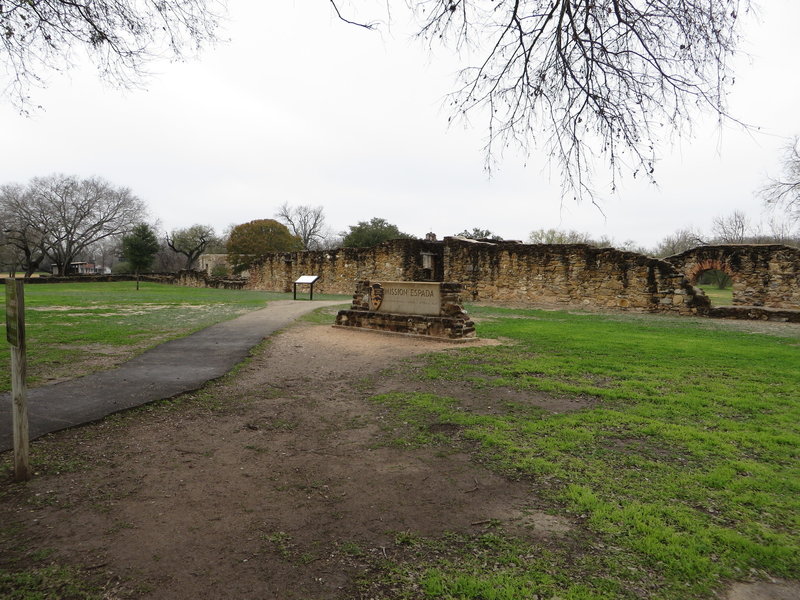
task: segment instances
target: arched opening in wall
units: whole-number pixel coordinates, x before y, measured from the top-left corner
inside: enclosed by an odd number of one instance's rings
[[[733,279],[731,275],[720,269],[716,268],[712,268],[698,272],[696,279],[695,286],[703,290],[710,300],[713,306],[724,306],[733,304]]]

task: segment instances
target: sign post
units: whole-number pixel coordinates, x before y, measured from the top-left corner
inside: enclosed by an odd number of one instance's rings
[[[309,300],[313,300],[313,289],[314,285],[320,278],[320,276],[308,275],[303,275],[294,282],[293,289],[294,290],[293,299],[297,301],[297,284],[306,284],[310,285],[310,296]]]
[[[7,341],[11,345],[12,419],[14,450],[14,480],[19,481],[25,481],[31,479],[31,472],[29,460],[29,431],[27,411],[26,369],[27,371],[25,329],[24,289],[22,280],[14,279],[6,279],[6,333]]]

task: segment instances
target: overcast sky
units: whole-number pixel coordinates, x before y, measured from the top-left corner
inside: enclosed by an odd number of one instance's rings
[[[98,81],[91,66],[51,79],[48,89],[36,92],[34,100],[45,108],[22,117],[7,100],[0,104],[0,183],[25,182],[34,176],[60,173],[102,177],[141,196],[165,231],[202,222],[222,231],[229,225],[273,216],[281,203],[322,205],[334,232],[377,215],[418,237],[431,230],[441,237],[479,226],[509,239],[523,239],[538,228],[574,229],[649,246],[681,227],[709,229],[713,217],[741,209],[758,221],[763,211],[755,192],[769,174],[778,175],[782,148],[800,129],[800,77],[797,27],[800,22],[800,3],[795,0],[763,0],[759,19],[750,19],[743,50],[729,102],[733,115],[762,129],[756,134],[717,125],[714,115],[699,115],[693,137],[661,148],[662,161],[657,166],[658,187],[626,177],[615,194],[601,192],[603,214],[588,202],[561,201],[558,172],[541,155],[507,155],[489,178],[484,169],[482,124],[449,126],[442,99],[454,84],[456,61],[443,50],[428,52],[399,19],[373,33],[336,21],[328,2],[231,0],[224,34],[230,41],[205,50],[196,61],[150,65],[154,74],[141,89],[118,91]]]

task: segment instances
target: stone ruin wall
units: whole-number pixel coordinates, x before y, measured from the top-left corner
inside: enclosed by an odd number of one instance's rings
[[[421,252],[430,252],[431,243],[418,240],[394,240],[372,248],[341,248],[333,250],[278,253],[271,255],[258,266],[251,268],[247,288],[269,291],[291,292],[293,282],[303,275],[317,275],[321,278],[314,286],[314,293],[352,294],[357,281],[366,280],[402,281],[431,280],[422,270]]]
[[[690,313],[707,308],[709,302],[669,263],[635,253],[608,248],[597,248],[583,244],[545,244],[485,243],[448,239],[444,249],[444,270],[448,281],[458,281],[465,285],[465,297],[475,301],[487,301],[520,304],[578,305],[587,308],[613,308]]]
[[[180,270],[169,283],[186,287],[210,288],[225,289],[243,289],[245,286],[245,281],[241,279],[226,279],[209,275],[206,271],[186,270]]]
[[[783,245],[765,244],[763,245],[722,245],[698,247],[664,259],[686,275],[690,283],[695,283],[702,272],[712,269],[723,271],[732,278],[733,305],[740,305],[789,309],[800,309],[800,249]]]
[[[283,253],[271,255],[258,267],[251,269],[247,288],[269,291],[291,291],[293,281],[303,275],[319,275],[321,279],[315,286],[315,292],[351,294],[358,280],[387,281],[447,281],[465,284],[465,300],[512,304],[550,304],[692,313],[708,308],[708,300],[690,285],[684,276],[668,263],[641,255],[608,248],[599,249],[585,245],[529,245],[514,243],[491,243],[470,241],[459,238],[446,238],[442,243],[417,240],[394,240],[372,248],[345,248],[329,251]],[[424,270],[423,252],[432,257],[433,270]]]
[[[227,279],[210,276],[203,271],[189,270],[182,270],[177,273],[150,273],[140,275],[139,280],[143,282],[149,282],[201,288],[240,289],[245,288],[245,281],[241,279]],[[73,275],[61,277],[48,277],[26,278],[24,283],[31,284],[69,283],[84,282],[106,282],[135,281],[138,276],[131,274],[102,274],[100,275]]]
[[[227,276],[231,276],[232,272],[227,261],[227,254],[207,253],[208,254],[203,254],[199,257],[197,270],[204,272],[208,275],[211,276],[216,267],[223,267]]]

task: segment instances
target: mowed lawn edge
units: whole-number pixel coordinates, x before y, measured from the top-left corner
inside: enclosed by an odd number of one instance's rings
[[[165,284],[142,282],[137,292],[134,282],[93,282],[85,283],[30,284],[25,286],[28,374],[28,385],[33,387],[50,382],[73,378],[113,366],[131,358],[163,342],[185,336],[212,325],[267,306],[269,300],[288,299],[291,295],[256,291],[182,287]],[[0,392],[10,390],[10,349],[5,340],[5,284],[0,289],[0,320],[3,338],[0,347]]]
[[[469,307],[478,322],[478,335],[502,339],[503,346],[461,347],[429,355],[392,367],[397,389],[370,398],[384,408],[389,418],[380,422],[385,442],[401,448],[434,447],[443,452],[468,452],[488,468],[530,484],[532,507],[570,522],[569,531],[553,539],[507,533],[500,519],[477,522],[478,534],[452,533],[431,539],[413,531],[396,532],[390,552],[377,553],[359,584],[363,597],[480,600],[516,600],[523,597],[544,600],[696,599],[720,597],[733,583],[778,578],[796,581],[800,568],[800,372],[800,335],[789,325],[784,337],[730,330],[720,321],[625,314],[599,314]],[[556,413],[536,404],[543,397],[580,399],[578,410]],[[72,586],[74,572],[58,576]],[[410,391],[430,383],[431,392]]]
[[[519,597],[600,599],[645,597],[669,599],[712,598],[734,582],[774,578],[797,580],[800,566],[800,335],[781,337],[725,329],[719,321],[472,307],[469,312],[479,318],[479,335],[504,339],[507,344],[434,354],[408,368],[407,375],[442,389],[447,381],[472,387],[469,404],[455,395],[399,391],[372,398],[396,417],[397,428],[392,443],[401,446],[436,445],[466,448],[490,468],[511,477],[529,480],[540,503],[579,526],[569,551],[528,543],[492,531],[493,537],[445,544],[441,539],[418,542],[418,548],[436,548],[407,564],[393,565],[386,571],[392,585],[422,590],[425,598],[510,599]],[[534,397],[578,398],[586,402],[583,409],[555,414],[524,400],[525,391]],[[479,562],[468,558],[480,548]]]

